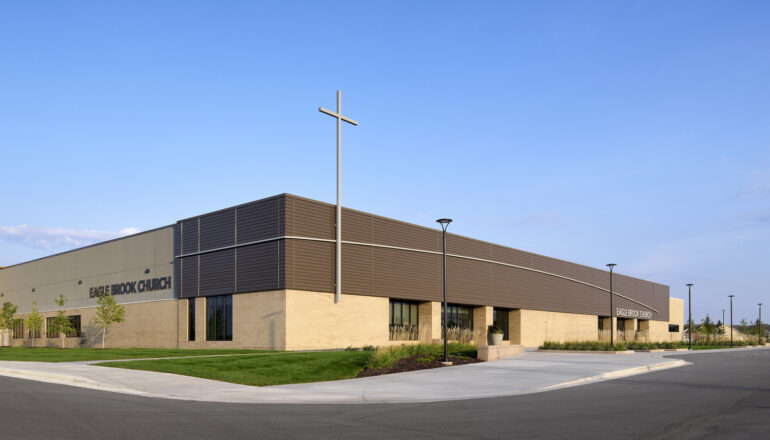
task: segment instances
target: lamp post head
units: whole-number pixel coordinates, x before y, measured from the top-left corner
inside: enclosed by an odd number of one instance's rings
[[[693,283],[689,283],[685,285],[689,287],[695,286],[694,285]]]
[[[446,229],[448,226],[452,221],[452,219],[446,218],[442,218],[435,221],[440,224],[441,224],[442,230],[446,231]]]
[[[727,296],[731,298],[732,298],[736,295],[731,295],[733,294],[729,295]]]
[[[615,263],[610,263],[605,265],[610,268],[611,271],[616,265]]]

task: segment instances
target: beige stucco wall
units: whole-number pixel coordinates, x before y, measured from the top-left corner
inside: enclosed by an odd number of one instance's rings
[[[206,341],[206,298],[194,298],[195,304],[195,341],[188,340],[188,299],[178,300],[179,338],[179,348],[236,348],[286,350],[285,326],[286,320],[286,292],[282,290],[233,295],[233,341]]]
[[[350,346],[357,347],[368,345],[384,345],[388,343],[389,335],[389,298],[384,298],[343,294],[339,303],[335,305],[333,293],[286,290],[286,350],[297,350],[343,348]]]
[[[106,333],[105,346],[111,348],[140,347],[145,348],[176,348],[177,329],[176,314],[177,300],[164,300],[150,302],[125,304],[125,322],[113,324]],[[65,347],[101,347],[101,330],[92,323],[96,313],[96,307],[84,308],[66,309],[66,315],[80,315],[82,337],[73,337],[65,338]],[[12,339],[12,346],[58,347],[60,343],[60,338],[46,338],[46,318],[55,316],[57,312],[42,312],[44,318],[40,338]],[[16,317],[26,318],[26,313]],[[25,334],[28,335],[28,330],[25,326]]]
[[[54,300],[63,294],[68,300],[66,306],[73,309],[96,306],[96,298],[91,298],[90,288],[157,278],[172,277],[172,282],[166,289],[115,295],[117,302],[126,304],[173,298],[173,227],[166,227],[150,231],[5,268],[0,271],[0,291],[3,301],[9,301],[17,305],[19,313],[29,313],[34,300],[40,312],[59,310]]]

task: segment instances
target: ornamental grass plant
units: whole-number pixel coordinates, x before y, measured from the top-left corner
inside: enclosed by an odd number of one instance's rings
[[[409,345],[396,345],[376,348],[367,366],[369,369],[377,369],[387,367],[393,365],[401,359],[415,355],[424,355],[431,358],[443,357],[443,344],[413,344]],[[475,345],[464,343],[448,343],[448,355],[464,358],[476,357],[477,349]]]
[[[538,348],[545,350],[563,350],[586,351],[622,351],[627,350],[627,345],[624,343],[617,343],[613,346],[609,342],[595,341],[574,341],[562,342],[546,341]]]

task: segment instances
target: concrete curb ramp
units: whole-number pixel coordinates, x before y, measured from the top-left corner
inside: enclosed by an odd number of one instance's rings
[[[58,384],[118,393],[151,396],[151,394],[143,391],[127,387],[123,387],[112,384],[103,383],[86,378],[77,376],[62,374],[56,374],[43,372],[9,368],[0,368],[0,375],[10,377],[35,381]]]
[[[645,366],[631,368],[604,373],[589,377],[582,378],[540,388],[540,391],[548,391],[581,385],[589,383],[626,377],[642,374],[650,372],[668,369],[690,365],[692,363],[681,360],[667,362]]]

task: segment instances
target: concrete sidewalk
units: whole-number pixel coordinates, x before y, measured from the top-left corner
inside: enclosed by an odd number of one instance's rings
[[[436,401],[482,398],[534,393],[687,365],[685,361],[663,357],[672,353],[642,353],[619,355],[528,352],[515,357],[489,362],[340,381],[261,387],[248,386],[172,374],[94,366],[87,362],[55,363],[0,361],[0,375],[94,389],[152,397],[213,402],[323,404],[431,402]]]

